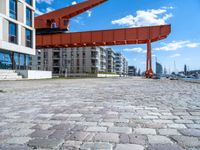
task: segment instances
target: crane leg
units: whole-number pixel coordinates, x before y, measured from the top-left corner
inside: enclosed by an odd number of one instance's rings
[[[146,66],[146,78],[152,78],[153,77],[152,62],[152,57],[151,46],[151,42],[152,41],[148,40],[147,45],[147,51]]]

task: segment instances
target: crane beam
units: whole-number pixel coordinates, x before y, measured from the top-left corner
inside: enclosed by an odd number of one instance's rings
[[[37,35],[36,40],[36,47],[39,48],[47,48],[52,47],[50,48],[59,47],[75,47],[96,46],[101,46],[116,45],[137,44],[145,44],[149,42],[153,42],[164,39],[170,34],[171,30],[171,25],[162,25],[160,26],[139,27],[137,28],[124,28],[120,29],[104,30],[93,31],[83,32],[75,32],[67,33],[53,34]]]

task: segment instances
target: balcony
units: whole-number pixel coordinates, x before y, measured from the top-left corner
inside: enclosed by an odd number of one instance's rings
[[[60,63],[53,63],[53,67],[60,67]]]
[[[53,55],[53,59],[60,59],[60,55]]]

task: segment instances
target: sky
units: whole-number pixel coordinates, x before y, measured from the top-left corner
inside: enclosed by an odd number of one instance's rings
[[[98,30],[135,27],[156,25],[171,24],[172,26],[172,31],[168,38],[160,41],[158,41],[152,44],[153,61],[153,65],[155,69],[155,59],[165,67],[169,72],[176,71],[182,71],[186,63],[190,71],[191,70],[200,69],[200,0],[108,0],[108,1],[70,20],[70,32],[83,31]],[[146,54],[146,45],[125,45],[121,46],[111,46],[116,52],[120,52],[127,58],[129,65],[133,65],[139,68],[143,71],[145,70]],[[44,13],[48,12],[84,1],[85,0],[36,0],[36,15],[41,15]]]

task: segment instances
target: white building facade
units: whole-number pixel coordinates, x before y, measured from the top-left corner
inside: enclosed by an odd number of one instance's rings
[[[8,69],[19,70],[17,69],[23,70],[28,69],[28,64],[30,54],[31,55],[35,55],[35,39],[34,18],[35,4],[35,0],[0,0],[0,69]]]
[[[121,53],[117,52],[116,54],[115,52],[115,60],[114,58],[115,63],[115,67],[116,73],[120,75],[121,76],[127,76],[128,74],[128,61],[127,60]]]

